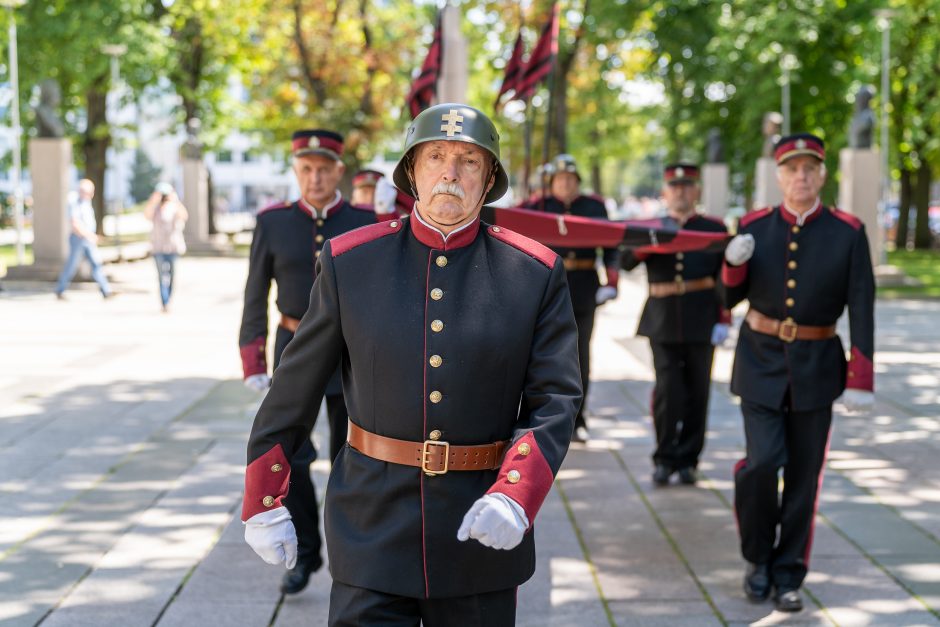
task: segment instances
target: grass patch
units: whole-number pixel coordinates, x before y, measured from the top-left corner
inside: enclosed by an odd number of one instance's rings
[[[10,267],[19,265],[17,261],[16,250],[16,244],[10,244],[8,245],[0,245],[0,267]],[[33,263],[33,251],[31,245],[26,245],[24,252],[24,264],[29,264]]]
[[[940,251],[932,250],[896,250],[887,252],[887,260],[890,265],[896,266],[902,270],[910,277],[921,282],[921,286],[897,286],[878,288],[878,296],[885,298],[940,298]]]

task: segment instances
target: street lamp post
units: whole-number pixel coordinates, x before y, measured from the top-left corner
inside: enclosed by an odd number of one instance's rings
[[[881,108],[881,123],[880,144],[882,163],[882,188],[881,201],[878,208],[878,221],[882,239],[881,255],[880,264],[887,264],[885,240],[886,232],[885,218],[890,198],[889,145],[888,107],[890,100],[890,87],[889,83],[890,63],[890,26],[894,11],[890,9],[875,10],[875,15],[879,22],[882,29]]]
[[[120,219],[120,210],[123,206],[121,195],[121,182],[118,175],[120,171],[118,164],[117,134],[112,131],[112,156],[114,161],[113,210],[115,234],[115,243],[118,253],[118,259],[122,259],[122,249],[119,223]],[[127,50],[127,46],[123,44],[107,44],[102,46],[101,51],[110,57],[110,81],[112,94],[111,99],[111,116],[109,120],[109,125],[118,112],[117,93],[117,86],[120,79],[120,72],[119,59]]]
[[[24,223],[24,196],[22,188],[21,137],[22,133],[19,106],[18,64],[17,55],[17,33],[14,9],[25,4],[25,0],[0,0],[0,5],[5,6],[9,9],[9,53],[10,79],[12,91],[12,103],[13,161],[12,181],[14,197],[14,219],[16,234],[16,255],[17,263],[22,266],[25,262]]]

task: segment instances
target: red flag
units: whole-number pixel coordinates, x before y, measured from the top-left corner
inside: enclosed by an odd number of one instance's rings
[[[500,105],[500,100],[502,96],[512,90],[516,90],[517,84],[521,77],[522,71],[524,67],[523,63],[524,45],[522,35],[521,27],[515,42],[511,56],[505,68],[505,73],[503,82],[495,102],[494,107],[498,112]]]
[[[419,74],[412,84],[411,89],[406,99],[406,103],[413,118],[430,106],[437,92],[437,83],[441,69],[443,53],[441,19],[442,14],[438,13],[433,39]]]
[[[549,21],[543,28],[538,41],[529,58],[522,76],[516,86],[516,97],[526,100],[534,93],[538,84],[547,77],[554,64],[558,49],[558,34],[559,30],[558,9],[558,2],[553,4]]]

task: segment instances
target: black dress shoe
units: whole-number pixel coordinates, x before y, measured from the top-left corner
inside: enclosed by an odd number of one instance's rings
[[[755,602],[762,602],[768,598],[771,586],[769,571],[767,564],[755,564],[748,562],[745,573],[743,588],[745,593],[750,601]]]
[[[662,464],[657,464],[652,475],[652,481],[659,486],[664,486],[668,484],[671,475],[673,471],[670,467]]]
[[[310,576],[322,567],[322,559],[318,556],[315,558],[297,562],[294,568],[287,571],[283,577],[281,582],[280,591],[285,594],[295,594],[300,592],[307,586]]]
[[[775,609],[782,612],[800,612],[803,608],[803,604],[801,596],[797,589],[783,590],[778,589],[774,597]]]
[[[681,483],[687,485],[693,485],[697,482],[696,470],[692,467],[683,467],[678,470],[678,473]]]

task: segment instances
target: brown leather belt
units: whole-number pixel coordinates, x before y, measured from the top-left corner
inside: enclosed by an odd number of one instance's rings
[[[714,277],[703,277],[686,281],[680,280],[669,282],[657,282],[649,284],[649,296],[657,298],[684,294],[688,292],[701,291],[715,288],[716,283]]]
[[[286,315],[282,313],[280,319],[279,326],[292,333],[296,333],[297,327],[298,329],[300,323],[300,319],[294,318]]]
[[[509,444],[509,440],[474,446],[464,446],[452,445],[445,441],[437,440],[428,440],[417,442],[395,439],[368,432],[349,420],[348,429],[348,442],[356,450],[370,457],[383,461],[417,467],[429,475],[445,474],[450,471],[492,470],[500,467],[503,455]]]
[[[836,325],[820,326],[799,325],[789,318],[783,321],[771,318],[754,309],[749,309],[744,320],[753,331],[764,334],[774,336],[788,343],[797,340],[822,340],[831,338],[836,335]]]
[[[567,258],[563,260],[563,264],[566,271],[581,270],[594,270],[596,266],[596,263],[595,259],[569,259]]]

